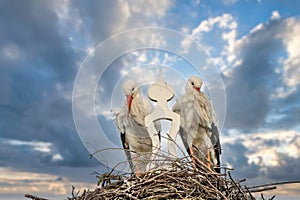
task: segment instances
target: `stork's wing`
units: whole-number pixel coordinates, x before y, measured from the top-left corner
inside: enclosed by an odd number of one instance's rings
[[[220,168],[219,168],[221,163],[220,163],[221,147],[219,135],[219,132],[217,127],[213,122],[211,126],[212,127],[211,130],[211,138],[210,138],[213,145],[214,150],[215,152],[217,163],[217,168],[215,168],[216,172],[219,173],[220,173]]]
[[[206,107],[206,112],[208,112],[207,117],[208,115],[210,119],[209,119],[208,123],[210,123],[209,129],[211,133],[210,137],[213,145],[216,145],[217,149],[217,155],[220,155],[221,153],[220,140],[219,135],[218,122],[217,120],[215,111],[211,102],[206,96],[203,92],[201,95],[201,98],[203,102],[207,108]]]
[[[126,105],[122,106],[119,110],[113,110],[113,111],[115,118],[115,123],[120,133],[121,132],[125,132],[124,127],[126,127],[126,114],[127,110],[126,109]]]
[[[217,162],[217,166],[220,167],[220,163],[221,147],[219,133],[218,123],[215,111],[211,102],[205,95],[204,93],[201,95],[203,100],[207,106],[208,109],[207,110],[210,114],[211,120],[209,130],[211,133],[210,137],[215,153]],[[220,173],[220,168],[216,168],[215,170]]]
[[[188,140],[188,136],[184,129],[181,127],[180,126],[179,133],[180,135],[183,143],[184,145],[185,150],[187,151],[188,155],[192,155],[191,154],[190,148]]]
[[[132,160],[131,154],[128,141],[126,139],[126,111],[127,113],[126,108],[124,105],[119,111],[114,112],[115,118],[115,122],[117,126],[120,133],[121,140],[124,151],[131,169],[134,174],[134,169],[135,169],[133,165]]]
[[[126,139],[126,135],[125,131],[124,133],[121,132],[120,134],[123,147],[126,156],[131,169],[132,173],[134,173],[135,169],[133,165],[131,154],[129,147],[129,145]]]
[[[207,127],[208,126],[207,119],[208,118],[205,109],[205,107],[200,105],[201,104],[200,99],[196,99],[193,95],[189,95],[185,94],[185,95],[179,98],[176,103],[173,107],[172,110],[177,113],[180,114],[181,118],[181,126],[184,130],[183,134],[188,132],[187,141],[190,147],[191,146],[193,138],[194,138],[199,125],[203,127]]]

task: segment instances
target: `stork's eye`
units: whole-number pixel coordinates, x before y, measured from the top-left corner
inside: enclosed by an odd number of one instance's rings
[[[132,88],[132,91],[134,91],[134,88]]]
[[[194,87],[194,82],[192,82],[191,83]]]

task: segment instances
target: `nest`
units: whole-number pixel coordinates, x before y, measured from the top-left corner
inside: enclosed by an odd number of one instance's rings
[[[253,193],[276,189],[276,185],[296,183],[300,183],[300,181],[290,181],[253,186],[249,187],[242,184],[247,179],[237,180],[233,180],[230,171],[234,169],[225,168],[221,168],[222,173],[217,173],[206,166],[206,163],[203,162],[194,157],[192,159],[197,161],[197,167],[195,167],[193,162],[190,161],[189,156],[174,160],[166,160],[166,157],[162,160],[155,160],[156,164],[160,162],[160,166],[139,175],[135,174],[122,173],[113,169],[107,173],[100,174],[96,172],[96,176],[98,179],[98,188],[92,191],[88,190],[84,190],[81,194],[75,192],[75,189],[72,185],[72,197],[67,197],[68,200],[91,200],[122,199],[126,200],[151,199],[183,199],[188,200],[192,199],[205,200],[255,200]],[[35,200],[47,200],[47,199],[34,196],[26,193],[25,197]],[[262,193],[260,199],[265,200],[265,199]],[[269,200],[273,200],[275,195],[269,199]]]
[[[251,190],[248,187],[241,184],[246,179],[234,181],[231,176],[230,170],[224,168],[224,173],[220,174],[213,171],[207,167],[204,163],[200,162],[196,169],[191,163],[183,159],[178,159],[168,164],[166,168],[156,168],[140,175],[132,174],[120,174],[112,170],[111,172],[97,175],[99,179],[98,184],[100,187],[93,191],[85,191],[79,196],[73,194],[73,198],[67,198],[70,200],[94,200],[117,199],[186,199],[213,200],[218,199],[233,200],[253,200],[252,192],[274,189],[269,187],[257,190],[257,186]],[[271,199],[274,199],[274,195]]]

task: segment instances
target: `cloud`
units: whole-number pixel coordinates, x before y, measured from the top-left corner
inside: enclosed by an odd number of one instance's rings
[[[227,84],[226,88],[228,100],[228,119],[226,124],[228,127],[232,127],[250,129],[261,126],[265,123],[265,119],[271,109],[271,103],[269,100],[272,94],[274,86],[280,84],[278,74],[275,73],[273,62],[273,55],[282,50],[283,46],[282,42],[279,38],[279,36],[282,32],[284,25],[282,21],[275,20],[277,21],[270,21],[267,23],[254,28],[250,33],[250,34],[237,41],[235,51],[239,52],[237,56],[241,61],[239,65],[232,69],[232,71],[229,77],[225,77]]]
[[[95,162],[89,162],[88,155],[77,135],[74,126],[72,116],[70,96],[73,82],[75,75],[77,63],[82,57],[72,48],[66,32],[61,31],[61,22],[56,12],[58,5],[56,2],[40,2],[34,3],[26,2],[18,2],[14,4],[10,1],[1,1],[1,6],[0,21],[1,27],[5,27],[1,33],[0,41],[1,47],[0,61],[4,66],[0,69],[2,83],[6,85],[0,90],[4,91],[4,95],[0,97],[1,107],[0,116],[1,120],[5,125],[1,127],[1,139],[9,142],[4,145],[7,148],[1,148],[1,165],[10,165],[20,169],[24,167],[28,169],[36,170],[47,164],[56,165],[81,166],[86,165],[86,166],[95,165]],[[55,151],[55,155],[46,154],[50,149]],[[12,152],[15,147],[13,155],[8,156],[7,153]],[[32,157],[36,157],[33,162],[28,162]],[[64,159],[58,159],[58,154]]]
[[[47,142],[39,142],[35,141],[27,142],[29,141],[12,140],[3,140],[3,143],[6,144],[14,146],[28,146],[32,148],[34,148],[32,149],[39,152],[43,152],[45,153],[50,152],[50,148],[49,148],[51,145],[51,143]]]
[[[9,70],[5,67],[8,67],[16,69],[24,67],[24,64],[39,71],[43,68],[45,70],[49,70],[49,77],[51,75],[61,81],[68,79],[70,75],[74,75],[74,64],[77,55],[68,47],[69,41],[60,30],[59,21],[55,12],[54,12],[56,4],[51,2],[27,3],[18,3],[14,6],[11,6],[11,1],[2,1],[1,10],[0,23],[2,27],[7,27],[2,31],[2,35],[0,39],[1,47],[1,52],[3,52],[0,57],[1,63],[5,66],[3,70]],[[19,23],[21,19],[22,23]]]
[[[172,6],[172,1],[168,0],[162,2],[158,0],[150,1],[128,1],[121,0],[117,1],[102,2],[100,1],[91,2],[87,4],[80,1],[69,1],[69,16],[74,16],[77,23],[77,27],[80,27],[80,31],[89,38],[90,42],[94,45],[98,44],[101,41],[113,35],[133,28],[137,28],[147,26],[154,26],[158,21],[162,21],[167,12]],[[67,21],[71,21],[75,19],[72,18],[67,18]],[[90,22],[88,23],[81,23],[83,22]]]
[[[249,179],[251,178],[258,177],[260,173],[259,171],[260,167],[254,163],[253,162],[249,163],[248,161],[249,161],[246,155],[248,151],[248,150],[243,144],[238,141],[240,140],[237,140],[233,143],[228,143],[222,144],[223,154],[221,158],[222,160],[222,165],[227,165],[227,167],[230,167],[236,170],[233,173],[234,177],[239,178],[237,179],[245,178]]]
[[[268,131],[252,133],[245,133],[235,130],[230,130],[229,133],[221,138],[223,151],[222,160],[223,164],[227,164],[235,169],[234,174],[236,177],[249,179],[250,183],[256,185],[271,182],[294,180],[298,176],[296,170],[299,162],[300,154],[299,148],[300,146],[299,132],[295,131],[289,131],[283,130],[279,131]]]
[[[297,180],[297,177],[300,177],[300,174],[298,169],[297,171],[298,166],[299,168],[300,166],[299,158],[295,158],[285,155],[287,154],[283,154],[279,156],[282,164],[271,168],[270,166],[268,169],[268,173],[267,175],[268,177],[273,179],[274,180],[280,180],[293,181]]]
[[[300,30],[300,23],[299,19],[292,18],[288,18],[285,23],[285,27],[284,27],[286,31],[282,34],[284,44],[288,55],[286,59],[282,62],[284,69],[284,75],[283,79],[285,84],[290,87],[295,87],[299,85],[300,83],[299,79],[300,73],[299,64],[300,66],[300,51],[299,53],[300,38],[299,34],[298,34]]]
[[[210,32],[216,24],[220,29],[226,29],[231,30],[236,28],[237,27],[237,23],[236,22],[230,14],[225,13],[224,15],[208,18],[207,20],[203,20],[195,29],[193,29],[191,36],[193,38],[196,40],[201,41],[201,38],[204,32]]]
[[[17,196],[21,198],[26,194],[32,194],[49,198],[66,198],[67,196],[71,196],[71,189],[72,191],[71,184],[76,188],[76,191],[82,191],[87,188],[94,189],[95,184],[91,184],[83,182],[74,182],[67,178],[58,176],[54,176],[50,174],[44,173],[37,173],[16,171],[9,168],[0,168],[0,186],[1,184],[0,191],[0,197],[6,197]]]
[[[299,18],[289,18],[284,20],[283,33],[279,36],[282,41],[284,45],[283,49],[285,53],[279,60],[280,67],[277,68],[281,85],[279,85],[273,93],[272,98],[273,105],[272,114],[276,115],[281,117],[270,122],[270,125],[275,128],[281,127],[288,128],[293,128],[298,125],[299,113],[300,107],[298,103],[300,99],[299,97],[300,91],[300,83],[297,78],[300,74],[299,69],[299,60],[300,54],[296,47],[299,43],[298,38],[300,37],[296,33],[300,26]]]
[[[236,53],[235,49],[236,41],[236,37],[238,24],[236,19],[230,14],[226,13],[222,15],[208,18],[208,19],[201,21],[197,27],[193,29],[190,35],[191,38],[196,41],[208,52],[212,59],[215,63],[217,65],[223,70],[227,68],[231,65],[236,61]],[[188,53],[191,44],[191,40],[186,39],[181,42],[181,46],[183,50],[183,53]]]
[[[282,127],[290,128],[298,125],[297,120],[299,116],[299,110],[297,102],[299,94],[298,84],[298,62],[299,54],[296,49],[298,35],[296,35],[299,23],[299,19],[293,17],[285,19],[281,19],[276,11],[274,11],[271,18],[268,22],[258,24],[251,30],[249,34],[244,36],[240,39],[235,39],[232,36],[231,45],[231,49],[227,54],[229,59],[231,51],[235,62],[234,66],[225,68],[224,74],[227,87],[228,107],[228,114],[226,126],[238,128],[250,129],[269,126],[274,129]],[[222,63],[222,57],[218,58]]]
[[[144,0],[140,1],[130,1],[129,3],[131,11],[140,15],[144,15],[147,17],[151,17],[156,16],[160,18],[165,16],[166,15],[166,11],[172,6],[172,2],[168,0],[169,1],[161,1],[157,0],[151,1]]]
[[[281,17],[278,11],[276,10],[272,12],[272,15],[270,19],[273,20],[281,19],[279,18]]]

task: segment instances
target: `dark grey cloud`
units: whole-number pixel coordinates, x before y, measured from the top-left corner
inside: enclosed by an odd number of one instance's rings
[[[0,1],[0,61],[1,65],[0,69],[1,79],[5,84],[1,90],[0,103],[0,128],[1,134],[0,138],[5,140],[38,141],[51,143],[51,151],[62,156],[64,160],[57,162],[52,161],[52,154],[47,154],[33,150],[27,146],[16,146],[8,144],[1,146],[0,159],[2,166],[9,166],[21,170],[49,172],[47,167],[58,167],[57,170],[52,170],[53,173],[58,173],[60,167],[78,168],[87,167],[87,168],[99,165],[97,161],[89,159],[89,154],[82,144],[76,132],[73,120],[71,105],[71,95],[72,87],[78,65],[78,63],[82,58],[81,52],[76,52],[70,42],[68,33],[64,31],[57,13],[58,5],[58,1],[45,1],[41,2],[31,1]]]
[[[292,129],[299,125],[300,123],[300,87],[298,86],[295,91],[288,95],[287,97],[283,98],[274,99],[272,102],[272,114],[274,115],[278,115],[281,116],[277,119],[275,119],[271,120],[268,124],[270,128],[275,129]]]
[[[297,157],[293,157],[289,155],[286,153],[278,153],[280,165],[272,167],[268,167],[268,170],[267,177],[271,178],[278,181],[286,180],[285,181],[299,180],[300,178],[300,171],[298,170],[300,166],[299,158]],[[295,145],[299,150],[300,146],[300,136],[296,135],[290,142],[289,144],[291,145]],[[294,150],[290,149],[290,151]],[[293,152],[289,152],[292,153],[294,153]]]
[[[260,167],[254,163],[248,163],[248,159],[246,155],[249,151],[240,141],[237,141],[233,144],[227,143],[222,146],[224,152],[221,158],[223,163],[228,163],[232,166],[234,170],[232,173],[233,177],[237,179],[242,179],[244,178],[249,179],[257,177],[260,175],[260,170],[259,172]]]
[[[83,181],[95,183],[96,180],[94,175],[92,175],[92,171],[106,172],[106,168],[102,165],[98,164],[99,162],[94,159],[92,160],[82,160],[79,156],[76,163],[69,162],[70,159],[65,157],[67,159],[68,165],[63,161],[53,161],[53,154],[57,152],[43,152],[35,150],[32,146],[24,145],[15,145],[9,144],[2,140],[0,143],[0,167],[9,167],[19,171],[24,171],[31,172],[52,174],[56,176],[65,177],[71,180],[76,181]],[[74,157],[78,156],[78,152],[74,152]],[[52,151],[55,146],[51,146],[50,148]],[[78,162],[86,162],[79,165]],[[78,145],[77,149],[81,149]],[[91,163],[96,163],[92,166]],[[86,165],[89,164],[89,166]]]
[[[282,41],[278,38],[278,34],[280,34],[284,26],[283,21],[279,20],[271,20],[261,29],[249,34],[240,48],[240,58],[242,59],[242,63],[234,69],[233,74],[229,77],[224,77],[227,84],[226,88],[228,104],[227,114],[228,114],[226,126],[243,129],[254,129],[264,125],[266,116],[267,116],[271,109],[270,95],[275,91],[276,86],[280,85],[279,75],[275,73],[276,63],[276,59],[274,62],[274,55],[283,50],[283,46]]]
[[[85,149],[78,136],[74,125],[71,106],[71,93],[76,71],[82,58],[82,49],[78,50],[70,40],[70,36],[77,37],[81,47],[93,46],[113,34],[137,25],[127,26],[131,23],[126,21],[130,16],[128,9],[128,3],[111,1],[107,2],[95,1],[85,5],[78,1],[71,1],[67,9],[66,18],[62,19],[56,14],[61,7],[59,1],[48,1],[42,2],[28,1],[24,2],[14,1],[0,1],[0,8],[0,61],[1,65],[0,72],[1,81],[4,85],[0,90],[3,95],[0,96],[0,122],[1,140],[39,141],[52,143],[50,150],[61,155],[64,159],[56,163],[51,161],[52,155],[34,151],[28,147],[22,146],[15,148],[11,145],[1,149],[1,165],[13,167],[19,169],[37,171],[35,170],[48,171],[43,166],[53,166],[53,173],[59,173],[58,169],[54,171],[54,167],[79,168],[100,165],[97,161],[89,159],[89,152]],[[116,82],[119,65],[122,61],[118,60],[105,73],[101,83],[106,91],[112,90],[113,85],[108,83]],[[10,159],[5,159],[8,150],[12,153]],[[28,162],[32,156],[34,161]],[[110,127],[109,132],[115,131]],[[65,30],[71,28],[75,30]],[[118,135],[112,137],[116,139]]]
[[[12,68],[13,67],[27,68],[27,71],[34,74],[41,71],[46,72],[53,78],[62,81],[67,79],[75,74],[74,62],[78,59],[76,53],[70,48],[69,44],[70,42],[68,38],[61,30],[58,17],[55,11],[57,9],[54,1],[41,2],[29,1],[25,2],[13,1],[1,1],[0,16],[1,31],[0,42],[3,51],[9,51],[12,55],[12,59],[4,53],[1,57],[1,62],[4,66]],[[8,72],[13,73],[15,68]],[[28,67],[33,68],[29,71]]]
[[[299,159],[288,156],[284,154],[283,153],[280,157],[281,161],[282,164],[278,166],[274,167],[269,167],[268,170],[267,177],[270,178],[271,178],[276,181],[295,181],[295,180],[299,181],[300,175],[299,169],[300,165]]]
[[[87,4],[86,2],[78,1],[71,1],[72,6],[71,4],[70,8],[72,13],[77,14],[77,17],[85,22],[80,27],[83,34],[87,36],[94,46],[95,45],[114,34],[115,34],[124,29],[122,21],[126,23],[127,17],[128,19],[130,14],[128,8],[129,7],[121,7],[123,6],[127,6],[126,2],[122,3],[121,1],[115,2],[117,1],[91,1]]]
[[[71,1],[70,10],[71,16],[75,16],[85,22],[85,23],[79,25],[81,33],[87,37],[93,45],[91,46],[97,45],[100,41],[120,32],[135,28],[140,28],[150,26],[154,26],[158,23],[162,25],[165,19],[164,16],[165,11],[172,7],[172,1],[167,0],[163,2],[155,1],[148,2],[118,1],[91,1],[87,4],[86,2],[80,1]],[[124,41],[124,45],[126,45],[126,41]]]

